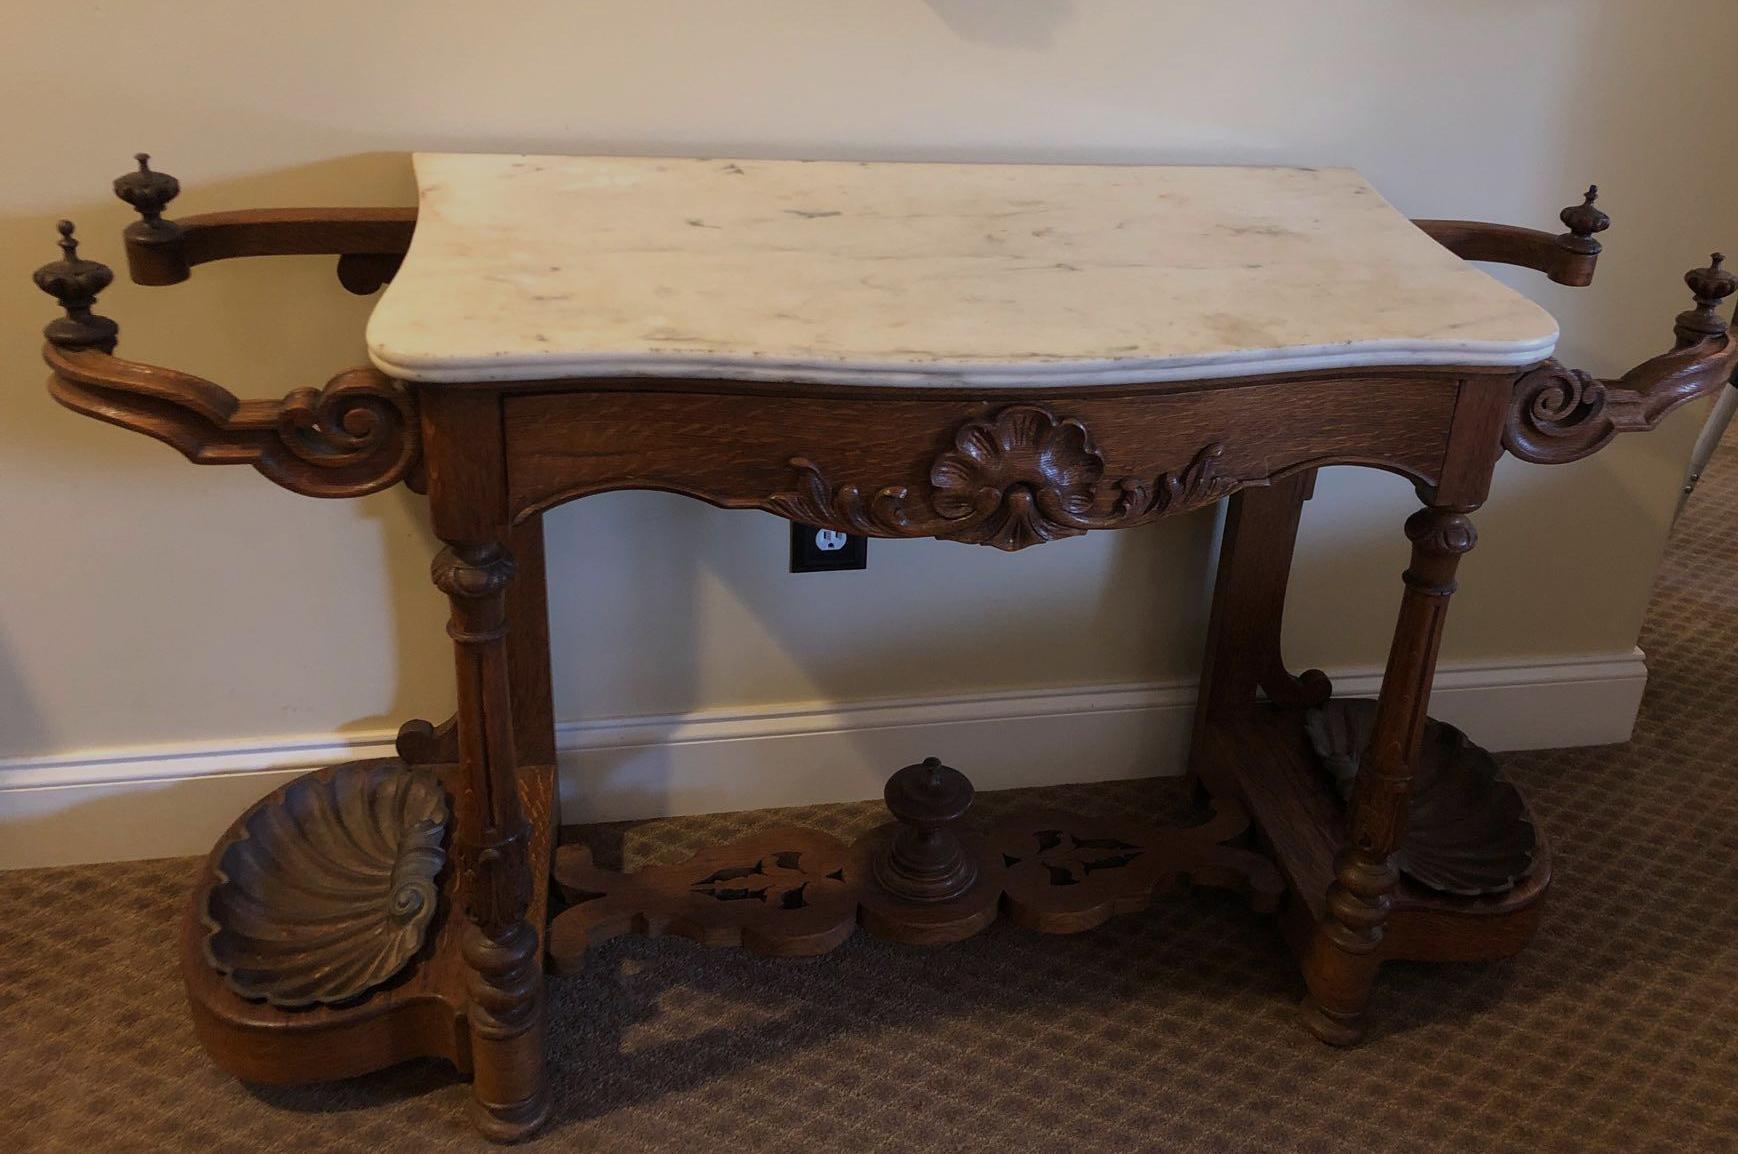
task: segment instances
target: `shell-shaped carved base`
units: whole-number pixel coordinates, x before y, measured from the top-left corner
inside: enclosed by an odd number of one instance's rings
[[[305,775],[264,799],[235,823],[235,836],[215,865],[215,880],[195,905],[209,933],[204,942],[204,957],[239,995],[285,1007],[343,1003],[383,984],[400,972],[420,951],[438,907],[437,878],[445,862],[444,840],[449,814],[445,791],[434,772],[386,760],[349,763]]]
[[[1506,892],[1531,871],[1539,840],[1525,803],[1516,788],[1503,777],[1494,758],[1453,726],[1431,720],[1426,728],[1410,797],[1406,837],[1393,859],[1402,873],[1425,886],[1443,893],[1470,896]],[[1365,700],[1335,700],[1306,714],[1305,729],[1312,747],[1344,797],[1348,797],[1374,727],[1376,702]]]

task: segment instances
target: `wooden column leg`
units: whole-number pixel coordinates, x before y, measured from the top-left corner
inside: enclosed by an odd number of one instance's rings
[[[1365,1009],[1381,958],[1379,952],[1398,874],[1392,860],[1405,831],[1412,776],[1418,757],[1441,637],[1459,558],[1473,548],[1477,535],[1467,514],[1476,506],[1431,505],[1408,518],[1405,531],[1412,543],[1411,562],[1404,575],[1405,591],[1379,697],[1373,735],[1360,765],[1348,811],[1348,841],[1336,860],[1335,878],[1327,895],[1327,914],[1304,953],[1303,970],[1308,992],[1302,1007],[1306,1025],[1321,1040],[1342,1046],[1357,1041],[1363,1033]]]
[[[508,588],[508,648],[511,668],[512,704],[515,720],[515,749],[521,766],[554,766],[556,757],[550,680],[547,600],[542,517],[539,513],[514,526],[508,536],[508,549],[515,562],[515,576]],[[422,718],[406,721],[397,734],[396,753],[408,765],[454,764],[459,760],[457,714],[436,725]]]
[[[493,542],[451,542],[432,564],[433,580],[452,602],[449,633],[455,642],[458,688],[458,741],[465,783],[454,850],[465,876],[468,924],[462,950],[468,966],[469,1021],[473,1064],[472,1119],[490,1139],[507,1142],[527,1136],[545,1120],[549,1103],[542,1055],[543,985],[538,932],[525,920],[533,886],[528,851],[530,829],[519,799],[507,635],[507,589],[514,576],[514,562],[504,545]]]
[[[523,754],[549,758],[546,673],[519,668],[546,651],[542,619],[509,626],[510,609],[530,614],[542,608],[541,538],[536,529],[514,530],[508,520],[500,397],[489,391],[427,389],[421,398],[430,501],[436,535],[448,545],[432,563],[432,580],[449,597],[456,666],[457,709],[452,739],[460,768],[453,850],[467,924],[462,937],[473,1080],[472,1119],[485,1136],[498,1141],[520,1140],[535,1131],[547,1117],[549,1099],[542,1049],[545,1015],[539,929],[528,921],[536,879],[548,862],[531,860],[532,819],[548,822],[548,812],[528,816],[523,798]],[[530,552],[524,588],[517,589],[514,544]],[[514,678],[521,674],[535,700],[515,701]]]
[[[1256,705],[1258,688],[1279,704],[1297,706],[1320,704],[1331,695],[1331,683],[1318,669],[1293,677],[1285,668],[1281,646],[1281,630],[1290,569],[1303,504],[1313,492],[1316,471],[1310,469],[1261,488],[1244,489],[1230,498],[1223,533],[1196,714],[1190,776],[1198,784],[1210,785],[1211,769],[1205,755],[1207,729],[1214,726],[1234,726],[1247,720]]]

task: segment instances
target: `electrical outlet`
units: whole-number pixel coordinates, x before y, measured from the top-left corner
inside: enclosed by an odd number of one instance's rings
[[[867,538],[827,529],[819,529],[792,521],[791,526],[790,572],[799,573],[865,569],[867,560]]]

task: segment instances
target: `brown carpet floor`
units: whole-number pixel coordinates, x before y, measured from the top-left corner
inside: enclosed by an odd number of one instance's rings
[[[1492,965],[1389,966],[1376,996],[1374,1036],[1350,1052],[1322,1047],[1293,1024],[1297,974],[1271,926],[1225,895],[1204,891],[1078,937],[1046,937],[1003,926],[940,952],[902,948],[860,934],[825,959],[777,962],[674,940],[621,939],[596,949],[585,975],[552,981],[554,1119],[534,1148],[610,1151],[1240,1152],[1723,1151],[1738,1147],[1738,776],[1732,768],[1738,734],[1738,449],[1718,456],[1676,532],[1643,638],[1653,672],[1636,739],[1629,747],[1505,756],[1553,835],[1557,879],[1542,934],[1521,959]],[[463,1118],[467,1088],[436,1063],[417,1063],[346,1084],[299,1088],[244,1087],[206,1063],[184,1018],[171,938],[191,863],[175,860],[0,874],[0,1151],[426,1151],[482,1148]],[[879,803],[663,821],[633,828],[625,839],[630,864],[670,860],[764,824],[806,823],[846,836],[881,820]],[[1049,800],[1088,811],[1172,812],[1183,800],[1174,780],[1046,790]],[[987,795],[984,811],[1007,808],[1008,795]]]

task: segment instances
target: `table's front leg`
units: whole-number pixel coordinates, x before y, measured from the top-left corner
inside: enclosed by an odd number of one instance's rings
[[[435,393],[424,412],[424,431],[430,446],[430,495],[437,534],[448,545],[434,560],[431,576],[452,604],[449,632],[455,644],[457,683],[457,742],[462,783],[454,850],[464,875],[460,890],[468,922],[462,942],[473,1069],[472,1119],[485,1135],[500,1142],[521,1139],[537,1129],[547,1117],[549,1098],[542,1047],[546,1019],[539,929],[528,920],[537,872],[547,864],[533,858],[534,831],[523,804],[512,685],[508,609],[516,565],[508,546],[511,533],[504,512],[505,479],[497,397],[489,394]]]
[[[1409,518],[1404,529],[1412,543],[1411,561],[1403,576],[1405,591],[1379,697],[1374,732],[1357,776],[1347,815],[1347,842],[1335,860],[1335,877],[1327,896],[1327,916],[1316,929],[1302,962],[1309,992],[1304,1003],[1305,1023],[1321,1040],[1345,1046],[1362,1036],[1364,1012],[1381,958],[1382,935],[1399,875],[1393,859],[1406,831],[1409,793],[1424,731],[1439,647],[1459,559],[1476,544],[1476,532],[1468,515],[1477,504],[1430,504]]]

